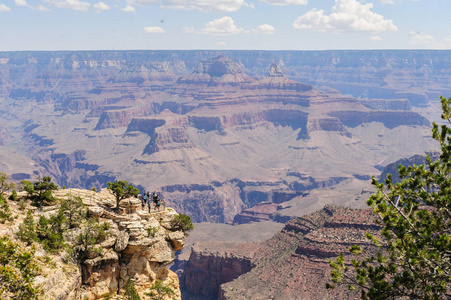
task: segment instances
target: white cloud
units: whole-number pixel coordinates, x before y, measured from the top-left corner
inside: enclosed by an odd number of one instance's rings
[[[39,11],[45,12],[49,12],[51,10],[49,9],[43,5],[41,4],[38,5],[34,8]]]
[[[132,6],[130,5],[126,5],[126,7],[120,9],[123,11],[126,12],[136,13],[136,9]]]
[[[245,5],[243,0],[160,0],[162,1],[154,0],[127,0],[127,5],[134,6],[140,6],[151,5],[160,3],[161,7],[175,9],[194,10],[198,10],[206,12],[233,12],[238,10]]]
[[[267,3],[273,5],[306,5],[308,4],[308,0],[258,0],[261,2]]]
[[[26,0],[16,0],[14,1],[16,6],[20,6],[27,7],[33,9],[33,7],[32,6],[28,4]]]
[[[228,16],[225,16],[225,17],[218,19],[212,21],[205,24],[204,28],[202,31],[203,34],[220,36],[224,36],[236,34],[245,33],[246,31],[242,28],[240,28],[236,27],[232,18]]]
[[[381,41],[384,39],[382,37],[378,36],[373,36],[369,38],[373,41]]]
[[[222,47],[227,45],[224,41],[220,41],[214,44],[217,46],[218,46]]]
[[[243,6],[248,7],[254,9],[255,9],[255,7],[253,3],[249,3],[243,2]]]
[[[73,10],[79,10],[77,11],[87,12],[89,8],[90,4],[89,2],[86,2],[78,0],[43,0],[44,3],[46,3],[50,4],[59,8],[65,8]]]
[[[194,27],[190,27],[186,26],[182,28],[182,32],[185,33],[190,34],[195,33],[195,31]]]
[[[163,28],[159,27],[154,27],[150,26],[148,27],[144,27],[144,30],[149,33],[165,33],[165,30]]]
[[[411,37],[410,43],[416,45],[433,45],[436,41],[436,39],[432,36],[424,34],[422,34],[418,32],[411,31],[408,33]]]
[[[8,7],[4,4],[0,4],[0,12],[5,12],[10,11],[10,8]]]
[[[258,25],[254,30],[253,28],[253,32],[257,33],[270,34],[274,34],[275,30],[276,29],[272,26],[268,24]]]
[[[299,17],[293,22],[293,27],[299,29],[314,29],[320,31],[334,31],[338,32],[343,31],[368,31],[372,32],[391,31],[397,31],[397,27],[394,25],[392,20],[385,20],[382,15],[372,12],[373,4],[371,3],[363,4],[355,0],[335,0],[335,4],[330,15],[325,15],[323,10],[314,9]]]
[[[394,0],[379,0],[384,4],[395,4]]]
[[[96,13],[102,13],[100,12],[106,11],[110,9],[110,6],[101,1],[99,2],[94,4],[93,6],[95,9]]]

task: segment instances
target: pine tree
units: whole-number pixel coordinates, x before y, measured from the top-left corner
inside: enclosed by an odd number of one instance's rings
[[[345,283],[350,289],[361,288],[362,299],[451,299],[451,128],[433,123],[432,135],[440,144],[442,152],[440,158],[434,161],[428,156],[425,165],[399,166],[399,175],[402,181],[395,184],[389,174],[383,184],[373,178],[373,183],[378,190],[367,201],[383,227],[379,238],[368,234],[368,238],[380,249],[375,255],[367,254],[361,246],[354,246],[349,249],[356,256],[349,264],[341,253],[336,262],[331,261],[332,273],[332,284],[328,284],[329,289]],[[451,123],[451,98],[441,98],[443,113],[441,117]]]

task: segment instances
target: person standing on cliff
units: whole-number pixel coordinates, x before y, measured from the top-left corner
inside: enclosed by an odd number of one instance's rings
[[[155,190],[152,195],[153,201],[155,205],[155,210],[157,207],[158,198],[159,198],[157,193],[156,192]]]
[[[145,192],[144,192],[141,200],[142,204],[142,209],[143,211],[148,198]]]

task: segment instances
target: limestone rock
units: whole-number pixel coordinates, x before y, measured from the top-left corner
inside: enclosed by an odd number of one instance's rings
[[[127,232],[123,231],[121,231],[118,236],[114,247],[115,251],[120,252],[124,250],[127,246],[129,239],[129,235]]]

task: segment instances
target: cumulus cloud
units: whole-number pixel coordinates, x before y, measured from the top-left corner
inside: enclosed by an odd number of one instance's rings
[[[34,8],[39,11],[45,12],[49,12],[51,10],[49,9],[43,5],[41,4],[38,5]]]
[[[94,4],[93,6],[95,9],[96,13],[100,13],[106,11],[110,9],[110,6],[101,1],[99,2]]]
[[[379,0],[384,4],[395,4],[394,0]]]
[[[132,6],[130,5],[126,5],[126,7],[120,9],[125,12],[136,13],[136,9]]]
[[[236,34],[245,33],[246,31],[242,28],[240,28],[236,27],[232,18],[228,16],[225,16],[225,17],[218,19],[212,21],[205,24],[204,28],[201,32],[201,33],[209,35],[224,36]]]
[[[47,3],[56,7],[61,8],[65,8],[73,10],[79,10],[77,11],[87,12],[91,3],[83,1],[77,0],[43,0],[44,3]]]
[[[393,31],[397,31],[397,27],[394,25],[392,20],[386,20],[382,15],[372,12],[373,4],[371,3],[363,4],[355,0],[335,0],[335,4],[330,15],[324,14],[324,10],[313,9],[305,14],[297,18],[293,23],[293,27],[299,29],[314,29],[320,31],[334,31],[338,32],[343,31],[368,31],[372,32]]]
[[[16,0],[14,1],[16,6],[20,6],[27,7],[32,9],[33,8],[32,6],[28,4],[26,0]]]
[[[162,7],[174,9],[197,10],[208,12],[232,12],[236,11],[245,5],[244,0],[160,0],[162,1],[154,0],[127,0],[127,5],[134,6],[143,6],[147,5],[160,4]]]
[[[255,29],[251,30],[256,33],[270,34],[274,34],[275,30],[276,29],[272,26],[268,24],[258,25]]]
[[[373,41],[382,41],[383,40],[382,37],[378,36],[373,36],[369,38]]]
[[[4,4],[0,4],[0,12],[6,12],[10,11],[10,8],[8,7]]]
[[[410,31],[408,34],[409,34],[411,38],[410,43],[416,45],[433,45],[436,41],[436,39],[432,36],[424,34],[422,34],[419,32]]]
[[[273,5],[306,5],[308,4],[308,0],[258,0],[261,2],[267,3]]]
[[[157,33],[162,34],[160,33],[165,33],[165,30],[164,29],[160,27],[156,27],[148,26],[149,27],[144,27],[144,30],[149,33]]]

